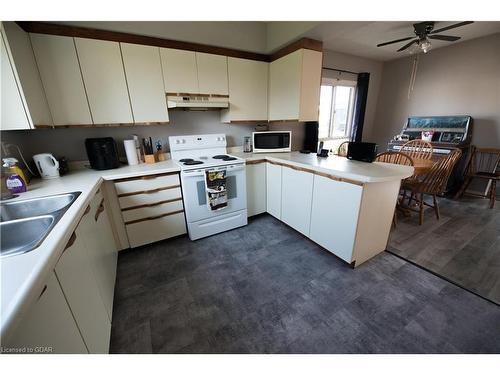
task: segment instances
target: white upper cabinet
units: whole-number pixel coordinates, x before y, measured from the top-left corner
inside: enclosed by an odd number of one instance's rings
[[[53,120],[54,125],[69,125],[92,124],[92,120],[76,52],[73,38],[69,37],[38,34],[30,34],[33,49],[43,85]]]
[[[162,64],[165,92],[168,93],[198,93],[198,77],[196,61],[196,53],[191,51],[187,51],[165,48],[160,48],[161,64]]]
[[[135,44],[121,43],[123,61],[135,123],[166,122],[169,120],[161,65],[159,47],[154,47]]]
[[[250,60],[238,58],[228,57],[228,76],[229,86],[230,106],[228,110],[223,110],[221,116],[222,122],[243,121],[267,121],[268,115],[268,76],[269,64],[266,62]]]
[[[1,38],[1,81],[0,101],[1,109],[1,124],[0,129],[3,130],[30,129],[30,124],[24,106],[21,94],[19,90],[14,71],[14,67],[9,57],[6,44],[4,42],[4,36],[2,31]]]
[[[133,123],[133,118],[119,43],[115,42],[91,39],[75,38],[76,47],[93,120],[95,124],[122,123]]]
[[[300,49],[270,63],[269,92],[269,121],[289,120],[296,121],[317,121],[319,114],[319,100],[321,80],[322,56],[321,52],[305,49]]]
[[[228,95],[228,73],[227,56],[218,55],[196,52],[196,58],[198,74],[199,93],[204,94]]]
[[[53,125],[52,117],[49,108],[45,95],[40,77],[36,64],[29,36],[29,34],[24,31],[14,22],[3,22],[4,32],[4,36],[9,47],[13,60],[13,65],[18,75],[20,85],[19,89],[25,100],[27,105],[26,112],[28,120],[32,120],[32,125]]]

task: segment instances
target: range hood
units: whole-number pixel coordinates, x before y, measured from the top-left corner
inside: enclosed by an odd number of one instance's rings
[[[173,95],[167,94],[167,108],[183,108],[197,110],[224,108],[229,108],[229,96],[205,95]]]

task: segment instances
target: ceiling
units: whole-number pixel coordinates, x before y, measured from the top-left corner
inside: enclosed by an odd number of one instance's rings
[[[379,21],[371,22],[333,22],[321,22],[301,36],[322,40],[324,49],[336,51],[376,60],[385,61],[408,55],[408,52],[396,52],[405,42],[397,43],[382,47],[376,47],[377,44],[414,35],[412,24],[420,21],[390,22]],[[500,22],[475,22],[475,23],[444,32],[445,35],[453,35],[462,37],[459,41],[451,43],[442,41],[432,40],[433,50],[472,39],[500,32]],[[436,22],[435,29],[456,23],[457,22]]]

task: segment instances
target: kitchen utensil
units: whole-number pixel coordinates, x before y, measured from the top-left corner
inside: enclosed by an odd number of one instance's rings
[[[53,155],[49,153],[38,154],[33,156],[33,159],[42,179],[51,179],[60,177],[59,170],[59,163],[57,159]]]

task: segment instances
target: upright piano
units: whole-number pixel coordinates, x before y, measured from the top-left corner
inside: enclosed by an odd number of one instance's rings
[[[471,116],[464,116],[441,116],[419,117],[409,117],[401,132],[397,137],[402,135],[408,137],[408,140],[391,140],[388,145],[388,150],[393,151],[400,151],[403,144],[409,140],[418,139],[422,138],[422,132],[427,131],[433,132],[431,143],[433,147],[433,160],[448,154],[453,148],[459,148],[462,152],[462,156],[452,172],[447,187],[447,193],[452,193],[458,189],[462,183],[466,165],[469,155],[472,136],[472,120]]]

